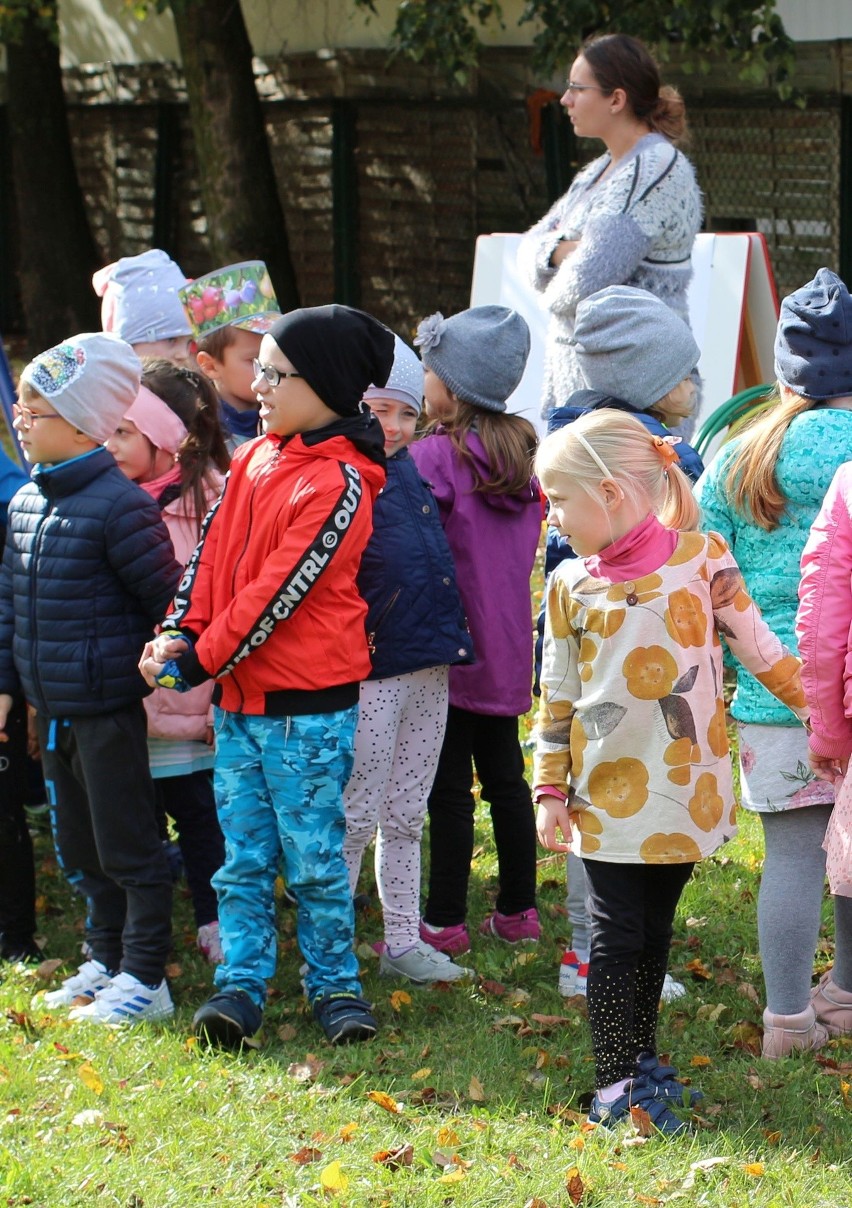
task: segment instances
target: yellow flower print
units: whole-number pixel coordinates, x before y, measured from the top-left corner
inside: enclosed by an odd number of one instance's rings
[[[658,598],[661,593],[657,590],[662,584],[662,578],[656,573],[643,576],[637,581],[637,585],[641,584],[641,590],[635,590],[627,591],[625,583],[612,584],[606,592],[607,599],[612,602],[625,602],[629,596],[635,597],[634,603],[642,604]]]
[[[683,564],[695,558],[705,550],[705,536],[698,532],[682,532],[679,536],[678,543],[667,564],[671,566]]]
[[[682,647],[700,647],[705,644],[707,632],[707,619],[700,599],[685,588],[679,588],[669,595],[669,605],[664,614],[665,626],[670,637]]]
[[[574,778],[579,777],[582,773],[584,752],[588,744],[588,740],[582,723],[579,716],[575,714],[572,720],[570,732],[571,773]]]
[[[574,607],[576,603],[561,583],[557,583],[548,597],[547,614],[553,636],[560,640],[568,637],[571,632],[573,617],[575,611]]]
[[[679,786],[685,786],[689,784],[692,773],[691,764],[699,763],[701,756],[700,748],[688,737],[682,737],[669,743],[664,753],[664,762],[672,768],[667,774],[669,781]]]
[[[708,726],[707,737],[708,744],[713,755],[720,758],[728,754],[729,748],[727,733],[727,722],[725,709],[723,701],[717,699],[715,712]]]
[[[606,610],[595,608],[589,608],[586,613],[584,623],[587,630],[604,638],[609,638],[619,631],[626,615],[626,609],[614,609]]]
[[[614,761],[601,763],[590,774],[588,784],[589,797],[593,805],[603,810],[612,818],[625,818],[636,814],[647,801],[649,773],[641,761],[627,756]]]
[[[731,808],[728,821],[730,827],[736,827],[737,807],[736,802],[734,802]]]
[[[688,811],[691,819],[701,830],[710,833],[722,819],[724,807],[723,797],[719,794],[715,775],[705,772],[698,777],[695,787],[695,791],[688,804]]]
[[[631,695],[641,700],[658,700],[670,694],[678,671],[677,665],[671,654],[661,646],[655,646],[635,648],[624,661],[621,671],[627,681],[627,688]]]
[[[584,635],[581,640],[579,648],[578,657],[579,661],[585,663],[589,663],[593,661],[599,651],[596,642],[587,635]]]
[[[726,542],[722,536],[714,531],[707,532],[708,547],[707,545],[708,558],[718,559],[726,554],[729,548]]]
[[[689,836],[677,832],[669,834],[658,832],[648,837],[640,847],[640,859],[647,863],[680,863],[695,862],[699,860],[701,854],[697,842]]]
[[[789,706],[795,708],[802,708],[806,703],[799,676],[800,660],[792,654],[787,654],[776,663],[767,671],[756,675],[757,679],[771,692]]]
[[[600,848],[600,841],[596,836],[600,835],[604,829],[600,820],[588,810],[584,809],[576,812],[574,818],[581,835],[581,855],[590,855]]]

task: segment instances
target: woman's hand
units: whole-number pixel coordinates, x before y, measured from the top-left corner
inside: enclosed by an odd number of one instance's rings
[[[539,798],[536,820],[536,829],[539,842],[545,849],[560,852],[567,852],[571,850],[570,837],[571,837],[570,810],[567,800],[548,795],[544,795]],[[564,842],[560,842],[556,836],[557,829],[562,832]]]

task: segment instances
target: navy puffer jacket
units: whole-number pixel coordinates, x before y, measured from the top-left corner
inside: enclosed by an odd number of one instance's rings
[[[406,448],[387,460],[387,483],[375,501],[373,512],[373,532],[363,555],[357,581],[360,593],[368,606],[366,628],[373,666],[369,679],[380,679],[441,665],[474,662],[473,643],[467,627],[456,583],[453,559],[440,520],[436,501]]]
[[[0,692],[14,694],[21,690],[40,713],[54,717],[102,714],[135,702],[150,692],[136,667],[143,646],[166,613],[182,574],[157,505],[143,490],[124,476],[107,450],[100,448],[55,466],[35,466],[31,481],[19,490],[10,502],[7,538],[0,575]]]

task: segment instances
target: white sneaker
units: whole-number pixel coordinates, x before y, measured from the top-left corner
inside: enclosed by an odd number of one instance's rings
[[[87,1000],[77,1005],[85,1005],[92,1002],[97,992],[105,988],[110,983],[110,975],[103,964],[95,960],[89,960],[79,966],[77,973],[65,979],[59,988],[44,995],[43,1002],[49,1008],[74,1005],[76,999]]]
[[[418,940],[412,949],[396,957],[390,956],[386,950],[381,953],[379,971],[382,976],[403,977],[416,984],[428,984],[441,981],[450,982],[473,979],[476,975],[474,970],[454,963],[450,956],[433,948],[422,940]]]
[[[661,1000],[664,1002],[671,1002],[687,995],[686,987],[681,983],[673,979],[669,973],[666,973],[661,993]]]
[[[585,996],[587,989],[588,961],[582,963],[573,949],[566,948],[561,959],[558,985],[559,993],[563,997]]]
[[[217,920],[199,927],[197,934],[197,946],[208,962],[215,965],[224,963],[224,956],[220,936],[220,928]]]
[[[69,1019],[107,1024],[134,1023],[140,1021],[155,1022],[169,1018],[174,1014],[174,1007],[165,978],[155,989],[151,989],[131,974],[119,972],[105,988],[96,993],[91,1004],[74,1008],[70,1013]]]

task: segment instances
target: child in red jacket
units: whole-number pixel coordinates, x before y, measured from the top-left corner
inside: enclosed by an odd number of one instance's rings
[[[332,1044],[369,1038],[377,1028],[361,990],[353,947],[354,917],[343,847],[345,828],[342,793],[351,771],[360,682],[371,670],[364,625],[366,609],[354,581],[372,526],[372,502],[385,482],[383,432],[360,401],[370,382],[384,384],[394,361],[393,333],[362,312],[335,305],[294,311],[277,321],[262,341],[254,383],[266,434],[237,449],[223,495],[206,520],[202,540],[189,565],[164,632],[148,649],[141,665],[148,681],[180,687],[216,678],[219,688],[215,782],[218,812],[226,843],[226,862],[213,881],[217,891],[224,962],[214,975],[218,991],[195,1015],[194,1029],[208,1040],[236,1048],[260,1027],[268,980],[277,966],[273,884],[283,855],[286,882],[298,901],[298,938],[306,964],[305,987],[315,1015]]]

